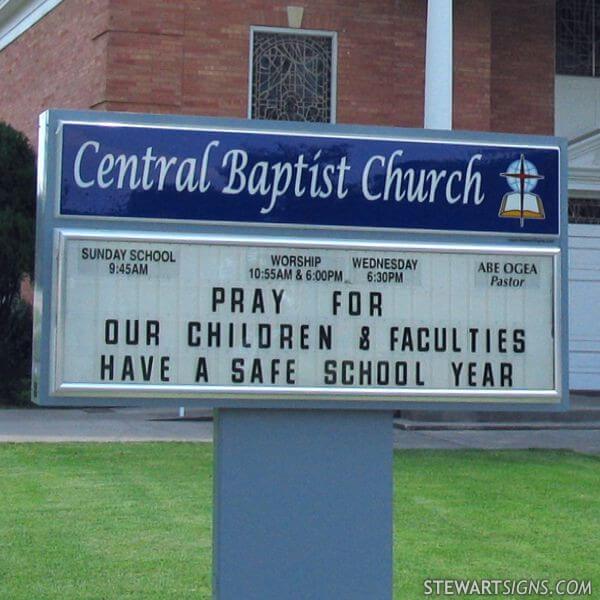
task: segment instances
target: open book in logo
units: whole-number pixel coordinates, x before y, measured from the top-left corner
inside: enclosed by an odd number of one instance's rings
[[[499,174],[507,179],[507,183],[513,191],[505,194],[503,197],[499,212],[499,217],[514,218],[520,218],[520,227],[524,227],[524,219],[545,219],[544,206],[539,195],[532,193],[540,179],[545,179],[538,172],[536,166],[531,162],[525,159],[524,154],[520,154],[520,159],[510,163],[506,172]]]

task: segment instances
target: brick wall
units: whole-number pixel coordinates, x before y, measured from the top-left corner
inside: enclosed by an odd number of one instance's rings
[[[454,0],[453,85],[454,89],[453,120],[453,128],[461,130],[490,130],[491,121],[491,0]]]
[[[528,2],[517,0],[498,2],[491,0],[454,0],[454,129],[523,133],[554,134],[554,0],[535,0]]]
[[[121,0],[113,4],[108,55],[107,109],[247,117],[250,25],[288,27],[286,2],[246,3],[230,0],[198,0],[183,2],[152,0],[140,10],[138,0]],[[419,127],[423,118],[425,3],[421,0],[414,0],[350,3],[337,0],[323,0],[319,2],[305,2],[303,28],[338,31],[338,60],[337,121]]]
[[[106,47],[107,10],[108,0],[65,0],[29,30],[14,41],[0,52],[0,118],[26,134],[35,146],[37,142],[38,115],[48,108],[92,108],[103,99]]]
[[[491,130],[501,132],[535,133],[552,135],[554,131],[555,31],[555,0],[532,0],[525,2],[518,0],[506,0],[502,2],[492,2],[492,56],[491,105],[492,111]]]
[[[251,25],[287,27],[287,2],[214,0],[65,0],[54,10],[0,53],[0,117],[24,132],[35,142],[38,114],[50,107],[247,117],[249,39]],[[554,25],[552,0],[516,1],[454,0],[454,126],[458,129],[552,133],[554,114]],[[427,3],[423,0],[388,0],[361,2],[304,0],[303,28],[338,32],[337,122],[422,127],[423,118],[425,32]]]

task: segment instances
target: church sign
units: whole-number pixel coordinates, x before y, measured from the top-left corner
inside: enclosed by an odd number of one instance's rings
[[[308,135],[297,132],[234,131],[207,126],[190,129],[123,126],[109,127],[95,124],[65,123],[61,130],[60,215],[128,218],[140,221],[151,219],[250,224],[347,228],[483,232],[528,236],[557,236],[559,232],[559,149],[555,146],[501,145],[482,141],[466,143],[421,139],[399,134],[392,139],[365,134]]]
[[[38,234],[34,395],[41,404],[108,404],[191,403],[206,406],[393,408],[416,406],[544,407],[564,405],[566,338],[564,212],[564,150],[555,138],[461,134],[388,129],[317,126],[53,111],[42,116],[41,190]]]

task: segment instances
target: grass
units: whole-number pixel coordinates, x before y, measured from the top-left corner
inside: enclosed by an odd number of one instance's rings
[[[429,578],[547,579],[553,582],[561,578],[591,579],[596,589],[594,598],[600,597],[600,457],[565,452],[535,451],[470,452],[413,451],[397,453],[395,464],[395,599],[423,599],[423,580]]]
[[[187,443],[145,444],[2,444],[0,448],[0,599],[7,599],[200,599],[210,598],[211,546],[212,445]],[[395,455],[394,599],[403,600],[423,599],[423,579],[430,578],[591,579],[600,595],[600,458],[566,452],[534,451],[477,452],[403,451]]]
[[[8,600],[77,599],[177,599],[210,597],[211,545],[212,447],[204,444],[5,444],[0,446],[0,598]]]

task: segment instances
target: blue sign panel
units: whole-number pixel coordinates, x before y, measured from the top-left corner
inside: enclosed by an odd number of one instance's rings
[[[444,142],[425,139],[321,135],[204,129],[176,129],[67,123],[63,125],[60,183],[60,211],[62,215],[263,224],[467,232],[558,236],[560,216],[559,150],[558,146],[494,145],[483,142]]]

